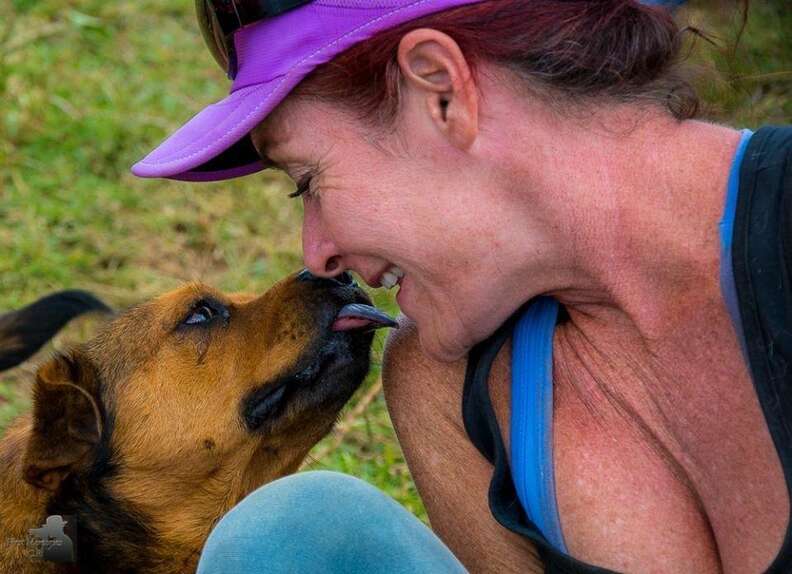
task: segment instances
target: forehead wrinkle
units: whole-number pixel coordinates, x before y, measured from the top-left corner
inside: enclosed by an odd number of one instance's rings
[[[313,100],[293,99],[288,98],[252,130],[251,135],[254,145],[262,156],[271,161],[274,166],[283,169],[293,166],[298,167],[297,162],[289,159],[293,156],[302,157],[316,154],[322,156],[328,154],[331,150],[316,153],[315,145],[322,139],[329,139],[334,145],[339,139],[337,128],[340,122],[347,122],[349,117],[333,107]],[[303,136],[303,147],[291,149],[283,149],[302,138],[296,136]],[[316,133],[319,137],[310,137]],[[279,153],[286,157],[278,157]]]

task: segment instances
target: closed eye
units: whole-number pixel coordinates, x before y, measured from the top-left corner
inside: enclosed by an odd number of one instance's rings
[[[294,193],[289,194],[289,198],[296,198],[308,193],[310,194],[311,183],[313,178],[313,174],[309,173],[302,177],[297,183],[297,188]]]

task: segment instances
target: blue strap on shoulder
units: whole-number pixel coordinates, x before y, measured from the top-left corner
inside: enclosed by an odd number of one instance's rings
[[[538,297],[530,302],[517,323],[512,336],[512,365],[510,446],[513,478],[518,497],[528,517],[552,546],[562,552],[567,553],[559,520],[555,491],[552,446],[553,391],[552,366],[553,335],[560,305],[551,297]]]
[[[720,283],[722,293],[745,358],[748,359],[739,307],[732,262],[732,248],[735,216],[739,189],[739,181],[740,169],[746,149],[753,133],[751,130],[745,129],[741,133],[741,139],[736,150],[729,176],[724,211],[719,226],[719,231],[721,247],[720,272]]]
[[[686,0],[640,0],[642,4],[663,6],[670,8],[672,10],[686,3]]]

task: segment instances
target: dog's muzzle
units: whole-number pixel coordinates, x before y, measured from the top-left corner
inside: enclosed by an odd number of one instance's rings
[[[304,413],[314,416],[334,417],[363,381],[369,369],[369,356],[374,330],[386,327],[399,327],[395,320],[372,305],[368,297],[346,273],[336,278],[318,278],[305,270],[295,277],[297,281],[310,283],[313,303],[309,306],[314,323],[316,335],[290,371],[250,392],[243,401],[241,414],[248,429],[253,432],[265,433],[274,432],[290,422],[301,418]]]

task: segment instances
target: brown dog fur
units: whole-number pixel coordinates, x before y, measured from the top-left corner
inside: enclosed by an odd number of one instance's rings
[[[292,275],[260,297],[238,294],[229,296],[200,284],[191,284],[132,309],[115,319],[97,338],[67,354],[54,357],[38,369],[34,389],[34,410],[15,420],[0,443],[0,572],[19,574],[38,572],[130,572],[171,573],[194,572],[205,540],[218,519],[255,488],[297,470],[310,448],[331,430],[340,409],[362,381],[368,369],[371,332],[333,333],[330,326],[339,309],[347,303],[368,301],[359,289],[327,280],[302,281]],[[21,545],[3,547],[4,540],[21,539],[53,513],[77,517],[79,563],[71,566],[31,560]],[[216,314],[209,324],[187,325],[184,321],[203,304]],[[284,398],[275,403],[268,393],[279,385],[286,386]]]

